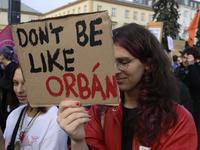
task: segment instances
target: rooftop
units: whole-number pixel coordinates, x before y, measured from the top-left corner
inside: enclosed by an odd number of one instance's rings
[[[21,2],[21,12],[38,13],[37,14],[39,13],[40,14],[42,14],[42,13],[32,8]],[[0,0],[0,9],[7,10],[8,10],[8,6],[9,0]]]

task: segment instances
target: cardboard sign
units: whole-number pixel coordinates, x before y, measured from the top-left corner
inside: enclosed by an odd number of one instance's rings
[[[156,38],[157,38],[160,43],[162,42],[162,34],[163,26],[163,22],[157,22],[153,23],[148,23],[148,26],[147,24],[148,28],[147,26],[148,30],[152,33],[153,33]]]
[[[185,41],[183,40],[173,40],[173,45],[174,51],[171,51],[168,56],[169,56],[169,58],[172,62],[172,56],[175,55],[180,56],[181,55],[180,51],[181,53],[185,48]]]
[[[119,92],[117,86],[115,77],[114,64],[115,62],[113,45],[110,19],[106,10],[102,12],[90,13],[74,15],[70,15],[62,17],[46,19],[13,25],[11,28],[16,46],[17,52],[25,81],[25,86],[29,102],[33,107],[58,105],[64,99],[76,100],[80,101],[83,105],[100,104],[119,104]]]

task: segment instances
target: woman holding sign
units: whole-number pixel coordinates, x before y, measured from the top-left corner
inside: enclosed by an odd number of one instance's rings
[[[115,57],[115,72],[116,78],[121,94],[121,102],[119,106],[107,106],[93,105],[89,112],[82,107],[80,107],[80,103],[75,101],[63,101],[60,103],[57,120],[60,125],[68,134],[71,138],[71,149],[90,150],[143,150],[157,150],[174,149],[195,150],[197,147],[197,135],[194,121],[192,115],[185,109],[176,103],[178,100],[178,86],[171,70],[170,61],[154,35],[142,26],[133,23],[119,28],[113,31],[113,37]]]
[[[42,150],[62,150],[67,149],[67,135],[59,126],[56,121],[58,108],[56,106],[50,107],[44,107],[32,108],[29,104],[21,106],[13,110],[7,118],[6,127],[4,134],[5,142],[5,149],[12,149],[19,150],[23,149]],[[24,84],[24,81],[21,70],[18,66],[14,72],[14,75],[12,79],[13,90],[13,94],[15,94],[18,99],[20,103],[24,103],[28,100]]]

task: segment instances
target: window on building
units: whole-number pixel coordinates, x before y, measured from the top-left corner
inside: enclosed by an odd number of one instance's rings
[[[65,12],[63,12],[63,15],[65,15]]]
[[[185,5],[189,5],[189,0],[183,0],[184,4]]]
[[[127,9],[125,12],[125,18],[129,18],[129,11]]]
[[[84,10],[84,12],[87,12],[87,5],[85,5]]]
[[[97,5],[99,6],[97,6],[97,11],[101,11],[102,10],[102,6]]]
[[[149,15],[149,22],[153,21],[152,20],[152,15]]]
[[[143,0],[139,0],[139,3],[142,4],[143,4]]]
[[[112,30],[116,28],[117,28],[117,22],[112,22],[111,24],[111,28]]]
[[[79,6],[78,10],[78,13],[81,13],[81,8]]]
[[[116,9],[114,8],[112,8],[112,16],[116,16]]]
[[[189,12],[185,11],[184,12],[184,17],[187,17],[187,13]]]
[[[30,17],[30,21],[33,20],[37,20],[37,18]]]
[[[152,0],[149,0],[148,2],[148,6],[152,6]]]
[[[133,18],[135,19],[133,20],[137,20],[137,12],[134,12]]]
[[[194,8],[197,8],[197,3],[194,3]]]
[[[112,22],[111,27],[112,30],[116,28],[116,24],[113,24]]]
[[[68,14],[70,14],[70,10],[69,9]]]
[[[190,2],[190,6],[193,7],[193,2]]]
[[[73,9],[73,14],[75,14],[75,9]]]
[[[141,20],[144,21],[145,19],[145,14],[143,12],[141,15]]]

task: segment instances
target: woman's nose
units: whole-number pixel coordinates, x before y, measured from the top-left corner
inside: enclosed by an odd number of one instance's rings
[[[121,71],[118,67],[116,63],[115,64],[115,74],[122,72]]]
[[[19,85],[17,89],[17,92],[22,93],[20,92],[24,92],[24,88],[25,90],[24,85]]]

